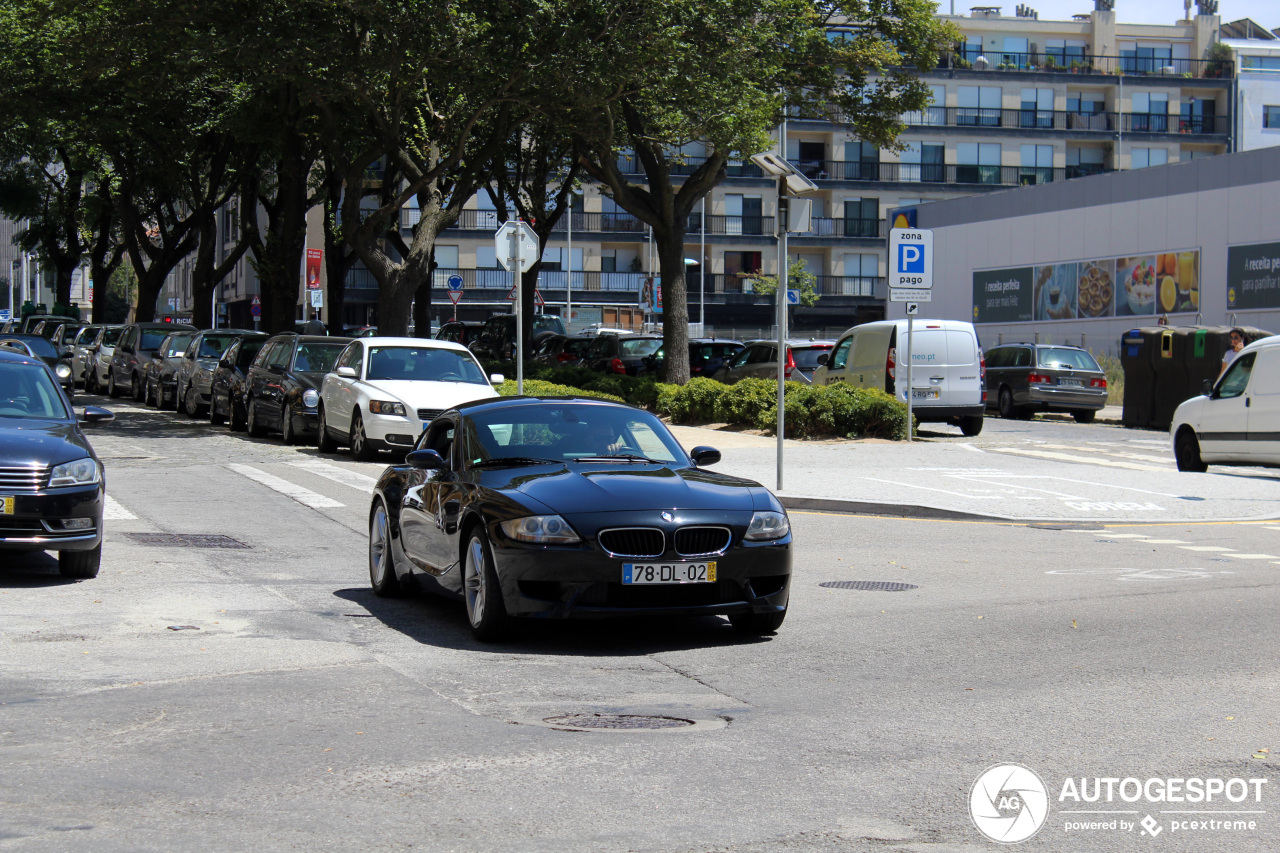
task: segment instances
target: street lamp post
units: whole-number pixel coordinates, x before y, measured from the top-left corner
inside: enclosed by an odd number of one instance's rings
[[[777,404],[777,490],[783,490],[783,455],[785,423],[785,381],[787,321],[786,309],[787,301],[787,234],[791,227],[789,197],[817,191],[817,185],[795,169],[784,157],[771,151],[751,156],[752,161],[767,174],[777,178],[778,196],[778,211],[776,233],[779,244],[781,261],[776,292],[778,337],[777,350],[778,365]]]

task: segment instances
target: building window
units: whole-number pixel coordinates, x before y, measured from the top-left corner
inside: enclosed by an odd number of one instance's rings
[[[1023,144],[1020,148],[1020,158],[1019,181],[1020,185],[1034,185],[1050,182],[1053,178],[1053,145],[1045,145]]]
[[[1136,169],[1168,164],[1168,148],[1144,148],[1134,147],[1131,153],[1131,168]]]
[[[459,268],[459,247],[456,245],[441,245],[437,244],[435,247],[435,260],[438,269],[445,270],[454,270]]]
[[[1105,152],[1102,148],[1094,147],[1068,147],[1067,152],[1066,178],[1080,177],[1105,172]]]
[[[879,274],[879,254],[846,253],[843,257],[843,278],[839,292],[843,295],[866,296],[875,296],[875,284]]]
[[[1224,122],[1220,127],[1216,120],[1216,102],[1211,98],[1189,98],[1186,102],[1182,103],[1180,109],[1179,130],[1183,133],[1209,133],[1226,132],[1226,126]]]
[[[899,180],[914,182],[931,182],[940,183],[945,181],[945,146],[939,143],[926,143],[918,142],[905,142],[906,148],[900,155]]]
[[[1001,145],[997,143],[958,143],[956,147],[956,183],[1001,184]]]
[[[1050,88],[1022,88],[1020,126],[1024,128],[1052,128],[1054,124],[1054,90]]]
[[[876,145],[863,141],[852,141],[845,144],[844,179],[849,180],[878,181],[879,177],[880,154],[879,149]]]
[[[1268,105],[1263,107],[1263,127],[1270,129],[1280,129],[1280,106],[1272,106]]]
[[[1158,73],[1164,68],[1173,66],[1172,55],[1172,45],[1153,45],[1151,46],[1122,47],[1120,51],[1121,59],[1121,68],[1124,73],[1140,74],[1151,74]]]
[[[1243,55],[1240,57],[1242,70],[1280,71],[1280,56],[1269,56]]]
[[[1168,119],[1168,93],[1147,93],[1139,92],[1133,94],[1132,103],[1131,130],[1138,132],[1168,132],[1169,128]]]
[[[915,126],[927,125],[932,126],[941,126],[946,125],[945,94],[945,87],[940,85],[929,85],[930,97],[929,105],[923,111],[906,113],[901,117],[904,124]]]
[[[844,237],[879,237],[879,198],[849,198],[844,200]]]
[[[1051,58],[1053,66],[1062,67],[1070,67],[1073,62],[1083,63],[1085,55],[1085,42],[1081,41],[1050,39],[1046,41],[1045,52],[1047,66]]]
[[[957,124],[971,126],[1001,126],[1002,88],[995,87],[959,86],[957,90],[958,101]]]

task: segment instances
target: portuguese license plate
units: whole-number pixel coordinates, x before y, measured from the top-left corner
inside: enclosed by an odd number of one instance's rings
[[[713,561],[694,563],[623,563],[623,583],[631,585],[703,583],[712,583],[716,581],[717,563]]]
[[[12,515],[15,511],[15,498],[11,496],[0,497],[0,515]]]
[[[930,388],[928,389],[912,389],[912,398],[918,400],[937,399],[939,395],[938,390]]]
[[[1080,379],[1064,378],[1059,380],[1059,385],[1074,387],[1084,387],[1084,381]]]

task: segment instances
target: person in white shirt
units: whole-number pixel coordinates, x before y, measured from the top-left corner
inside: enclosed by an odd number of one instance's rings
[[[1230,348],[1223,356],[1219,377],[1220,378],[1235,359],[1243,348],[1245,343],[1245,334],[1243,330],[1237,327],[1232,329],[1229,336]]]

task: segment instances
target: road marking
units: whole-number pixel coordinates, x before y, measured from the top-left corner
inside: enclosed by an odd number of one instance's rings
[[[377,482],[377,478],[349,470],[323,461],[314,460],[309,461],[290,462],[289,465],[330,480],[368,493],[372,492]]]
[[[1224,556],[1238,559],[1253,560],[1273,560],[1277,559],[1276,555],[1260,554],[1250,554],[1228,553],[1224,553]]]
[[[1144,544],[1167,544],[1180,545],[1185,544],[1186,540],[1166,539],[1147,539]]]
[[[1099,534],[1111,539],[1147,539],[1148,537],[1144,534],[1128,534],[1118,533],[1114,534],[1107,532],[1109,533],[1099,533]]]
[[[1016,448],[991,448],[991,451],[1046,459],[1051,460],[1119,468],[1130,470],[1151,471],[1167,471],[1169,468],[1125,462],[1082,457],[1061,453],[1020,449]]]
[[[901,486],[942,493],[954,496],[973,499],[984,499],[988,500],[993,499],[991,495],[979,495],[963,493],[940,489],[921,486],[915,484],[892,481],[868,477],[863,477],[867,480]]]
[[[339,508],[345,506],[342,503],[304,488],[293,483],[244,464],[228,463],[227,468],[312,508]]]
[[[963,443],[957,443],[956,446],[957,446],[976,453],[984,453],[986,452],[978,448],[971,444]]]
[[[1233,551],[1234,549],[1219,547],[1221,546],[1201,546],[1183,545],[1179,547],[1183,550],[1202,552],[1228,553]]]
[[[1082,497],[1065,493],[1008,483],[1003,483],[993,480],[971,476],[949,474],[948,476],[956,479],[969,480],[1016,489],[1042,492],[1066,499],[1077,500],[1083,500]]]
[[[1149,569],[1119,568],[1086,569],[1071,569],[1049,570],[1046,574],[1083,576],[1092,575],[1118,575],[1115,580],[1129,582],[1135,581],[1190,580],[1206,579],[1216,575],[1235,574],[1225,570],[1209,570],[1198,568],[1183,569],[1179,568]]]
[[[104,520],[134,520],[138,517],[124,507],[110,495],[104,495],[103,516]]]
[[[1038,443],[1036,447],[1052,450],[1066,450],[1090,453],[1100,453],[1122,459],[1127,459],[1174,464],[1172,456],[1158,456],[1127,452],[1121,452],[1091,448],[1082,448],[1077,446],[1050,444],[1052,443]]]
[[[1276,531],[1280,531],[1280,527],[1274,526],[1267,526],[1263,529],[1275,530]]]
[[[1093,486],[1108,489],[1117,489],[1164,497],[1177,498],[1182,497],[1176,494],[1166,493],[1108,483],[1099,483],[1057,476],[1022,474],[979,473],[975,476],[1000,477],[1007,479],[1028,479],[1040,481],[1055,481]]]

